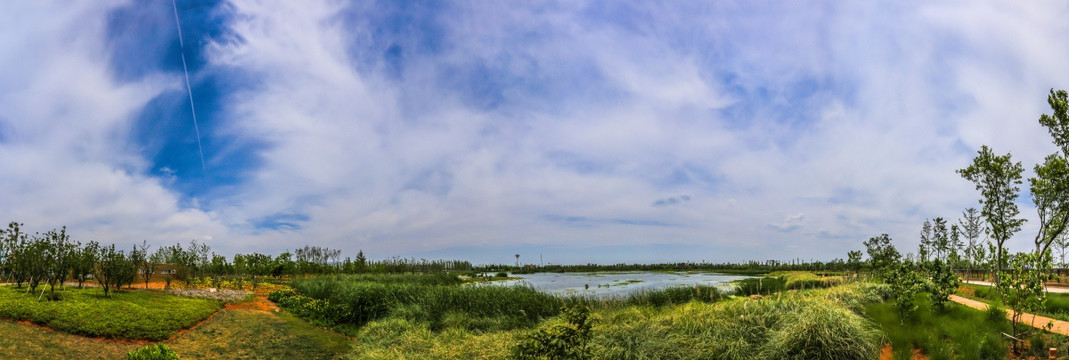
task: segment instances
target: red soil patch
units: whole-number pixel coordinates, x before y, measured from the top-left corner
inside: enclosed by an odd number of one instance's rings
[[[263,311],[278,311],[279,307],[263,296],[257,296],[251,301],[233,304],[228,303],[224,306],[228,309],[241,309]]]
[[[893,360],[893,355],[892,348],[890,344],[885,344],[885,346],[881,349],[880,360]],[[916,360],[928,360],[929,358],[918,349],[913,349],[911,359]]]

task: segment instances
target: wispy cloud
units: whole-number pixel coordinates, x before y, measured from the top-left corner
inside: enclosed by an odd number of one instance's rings
[[[923,218],[955,216],[978,197],[955,173],[982,143],[1031,163],[1053,150],[1035,119],[1046,110],[1046,90],[1066,87],[1066,8],[1061,3],[928,4],[697,2],[584,2],[496,4],[236,0],[209,6],[178,2],[186,38],[208,169],[201,171],[184,96],[171,5],[9,3],[0,6],[0,80],[0,217],[39,227],[67,225],[84,240],[166,243],[211,237],[220,252],[275,251],[308,243],[376,254],[460,254],[482,262],[504,247],[566,249],[577,245],[640,249],[662,245],[683,251],[622,260],[658,261],[665,257],[718,260],[797,257],[834,258],[859,247],[864,238],[886,232],[910,249]]]

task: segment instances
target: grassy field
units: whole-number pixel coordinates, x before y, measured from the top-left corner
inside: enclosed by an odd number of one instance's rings
[[[902,320],[888,301],[888,286],[870,283],[837,284],[841,279],[796,273],[778,273],[759,283],[764,297],[732,296],[708,287],[683,287],[637,293],[625,298],[605,299],[549,296],[523,287],[470,286],[448,276],[330,276],[292,280],[292,289],[273,294],[295,298],[279,301],[287,311],[275,312],[261,299],[221,309],[205,321],[162,342],[186,359],[264,359],[287,358],[318,359],[510,359],[512,348],[543,330],[569,325],[560,315],[561,308],[582,303],[592,309],[591,337],[585,342],[595,359],[864,359],[877,358],[883,345],[890,343],[895,359],[911,358],[915,349],[933,359],[971,359],[1004,358],[1009,351],[998,333],[1009,329],[1005,319],[952,304],[946,311],[932,310],[925,297],[918,297],[915,315]],[[62,358],[71,354],[84,354],[84,358],[118,359],[149,342],[119,341],[84,337],[10,321],[0,321],[0,358]],[[62,301],[36,303],[38,307],[117,300],[156,310],[162,304],[183,304],[187,301],[208,301],[218,310],[219,302],[141,291],[122,292],[113,299],[100,299],[99,290],[67,291]],[[1032,336],[1029,340],[1040,347],[1064,344],[1064,338]],[[29,300],[5,287],[0,294],[0,304]],[[786,291],[788,281],[807,284],[804,290]],[[770,293],[769,287],[784,291]]]
[[[561,322],[556,316],[562,306],[571,303],[589,303],[595,309],[593,330],[589,345],[597,359],[688,359],[714,356],[727,359],[828,359],[871,358],[877,356],[884,341],[876,325],[861,315],[864,304],[882,301],[886,295],[887,286],[872,284],[853,284],[824,289],[782,293],[758,299],[739,297],[732,299],[710,289],[684,287],[637,296],[635,300],[615,299],[609,304],[597,304],[595,299],[532,296],[523,288],[473,287],[442,285],[415,285],[412,281],[393,281],[372,286],[360,279],[337,277],[293,281],[294,290],[285,297],[304,297],[300,300],[281,300],[280,304],[300,315],[319,321],[330,316],[316,312],[345,314],[354,309],[372,309],[377,315],[342,329],[353,336],[353,351],[346,356],[355,359],[505,359],[519,340],[537,331]],[[346,323],[345,316],[334,316],[337,321]]]
[[[332,359],[344,358],[350,350],[349,340],[344,336],[312,325],[289,314],[239,309],[224,309],[207,321],[164,342],[183,359]],[[79,336],[9,321],[0,321],[0,359],[66,359],[75,354],[81,359],[125,359],[126,353],[148,343],[142,342],[117,341]]]
[[[993,307],[993,311],[982,312],[954,303],[949,303],[945,309],[933,309],[927,294],[918,294],[915,299],[917,309],[909,316],[903,319],[891,302],[872,303],[866,306],[866,314],[876,321],[887,336],[892,347],[894,359],[911,359],[915,348],[933,359],[998,359],[1005,358],[1007,354],[1007,347],[999,332],[1010,333],[1010,325],[1002,310]]]
[[[138,291],[115,291],[110,298],[105,298],[99,288],[78,289],[69,287],[61,291],[62,301],[39,301],[37,296],[11,286],[0,286],[0,319],[23,320],[73,334],[122,339],[147,340],[160,340],[168,338],[179,330],[196,324],[221,308],[224,303],[214,300],[186,298],[154,292]]]

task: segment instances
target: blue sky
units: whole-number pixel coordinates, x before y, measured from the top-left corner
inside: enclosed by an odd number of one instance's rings
[[[350,257],[360,248],[372,257],[463,258],[479,263],[512,263],[514,254],[553,263],[837,259],[869,237],[888,232],[905,251],[914,251],[924,218],[958,218],[964,208],[977,205],[977,191],[955,174],[983,143],[1012,154],[1029,169],[1055,148],[1035,119],[1049,110],[1044,100],[1050,88],[1069,88],[1068,6],[1063,2],[845,2],[675,1],[661,4],[639,1],[490,2],[236,1],[176,1],[185,45],[180,47],[174,13],[169,1],[4,2],[0,9],[0,188],[0,219],[23,222],[36,232],[67,225],[76,240],[131,244],[145,240],[158,245],[202,239],[220,253],[277,252],[309,244],[337,248]],[[180,55],[186,56],[204,160],[202,165]],[[1009,246],[1026,250],[1036,227],[1030,222]],[[1020,200],[1024,217],[1035,218],[1026,192]]]

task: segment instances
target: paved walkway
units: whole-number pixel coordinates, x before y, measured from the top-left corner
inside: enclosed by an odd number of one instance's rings
[[[1051,331],[1063,335],[1069,336],[1069,322],[1026,313],[1021,318],[1021,323],[1038,328],[1045,328],[1048,323],[1053,323],[1054,325]],[[980,301],[970,299],[955,295],[950,295],[949,299],[957,303],[965,305],[978,310],[986,310],[989,305]],[[1014,311],[1010,309],[1006,309],[1006,317],[1012,321]]]
[[[1047,286],[1047,293],[1069,293],[1069,288],[1058,286]],[[994,283],[983,281],[970,280],[966,281],[962,281],[965,283],[977,285],[990,286],[994,287]]]

